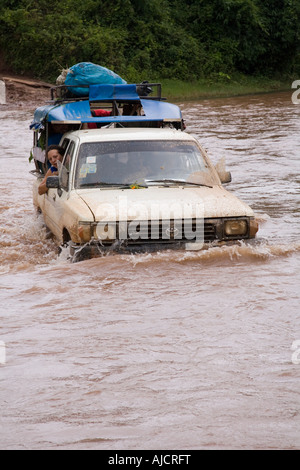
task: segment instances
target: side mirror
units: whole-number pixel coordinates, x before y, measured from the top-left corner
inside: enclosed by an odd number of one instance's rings
[[[232,181],[231,173],[228,171],[226,171],[225,164],[225,158],[222,158],[215,166],[215,168],[217,172],[222,184],[229,183]]]
[[[46,181],[46,187],[49,188],[54,188],[58,189],[60,187],[59,178],[58,176],[49,176]]]
[[[220,179],[222,184],[230,183],[232,180],[231,172],[227,171],[225,172],[224,172],[220,174],[219,175]]]

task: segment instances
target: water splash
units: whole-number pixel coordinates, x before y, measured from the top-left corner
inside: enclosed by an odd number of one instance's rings
[[[21,213],[15,213],[12,217],[13,208],[9,208],[5,213],[5,224],[3,221],[0,230],[0,245],[1,269],[0,274],[13,269],[17,270],[26,269],[31,266],[46,264],[57,258],[57,247],[54,241],[48,238],[48,233],[40,214],[35,214],[31,211],[24,211]]]
[[[258,261],[268,261],[274,258],[285,257],[296,253],[300,253],[300,242],[284,244],[270,244],[267,240],[248,243],[242,241],[232,245],[212,246],[197,252],[193,251],[178,251],[168,250],[163,252],[129,255],[123,255],[122,259],[130,262],[135,266],[139,264],[146,265],[150,263],[173,262],[180,264],[192,262],[203,263],[220,263],[230,261],[233,265],[237,262],[246,263]]]

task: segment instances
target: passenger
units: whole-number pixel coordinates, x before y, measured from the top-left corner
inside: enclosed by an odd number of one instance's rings
[[[110,111],[103,109],[96,109],[91,112],[92,116],[97,117],[107,117],[112,115],[112,111]],[[98,123],[88,123],[88,127],[89,129],[98,128],[103,127],[101,126],[108,124],[106,123],[102,123],[104,124]]]
[[[61,139],[64,134],[74,129],[73,128],[73,127],[68,124],[56,124],[55,122],[49,124],[48,133],[49,133],[48,138],[48,145],[59,145]]]
[[[58,161],[62,162],[64,154],[64,148],[57,145],[52,145],[48,147],[47,153],[47,157],[50,164],[51,165],[46,174],[43,180],[39,186],[38,191],[39,195],[42,195],[48,192],[48,189],[46,185],[46,181],[49,176],[57,175],[58,174],[57,163]]]
[[[138,103],[128,104],[130,103],[125,103],[123,107],[123,116],[134,116],[141,115],[140,110],[140,104]]]

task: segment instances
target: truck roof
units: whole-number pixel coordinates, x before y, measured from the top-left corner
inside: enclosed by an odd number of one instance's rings
[[[118,141],[122,140],[126,141],[147,140],[177,140],[188,141],[194,140],[192,136],[184,132],[180,132],[177,130],[169,128],[161,128],[157,129],[151,128],[133,128],[112,128],[90,129],[74,131],[71,134],[79,138],[81,143],[87,142],[110,141]]]

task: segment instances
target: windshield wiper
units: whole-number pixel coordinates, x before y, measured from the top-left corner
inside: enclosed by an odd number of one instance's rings
[[[110,187],[118,187],[131,188],[133,185],[129,183],[120,183],[102,182],[98,182],[94,183],[84,183],[80,185],[80,188],[85,187],[103,187],[101,186]],[[145,185],[140,185],[140,184],[136,186],[146,188],[148,187]]]
[[[201,183],[191,182],[185,180],[175,179],[170,179],[164,178],[166,179],[148,180],[144,180],[148,183],[169,183],[188,184],[192,185],[201,186],[212,188],[213,186]]]
[[[108,186],[127,187],[130,185],[121,183],[114,183],[100,182],[96,182],[94,183],[84,183],[80,184],[80,188],[85,187],[97,187]]]

